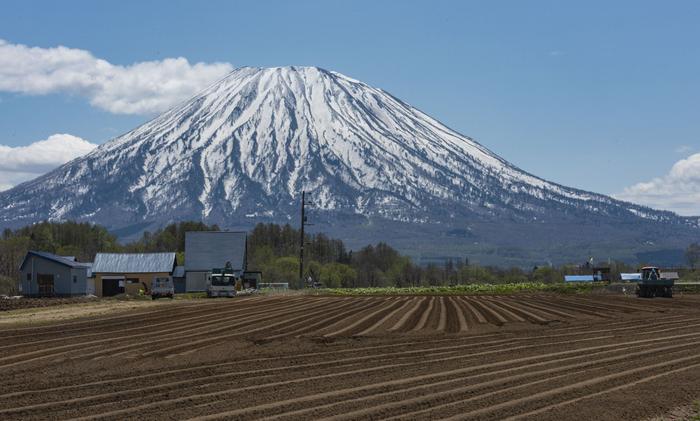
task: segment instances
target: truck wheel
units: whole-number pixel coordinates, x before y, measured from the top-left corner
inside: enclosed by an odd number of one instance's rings
[[[153,295],[151,295],[152,300],[156,300],[157,298],[157,296]]]

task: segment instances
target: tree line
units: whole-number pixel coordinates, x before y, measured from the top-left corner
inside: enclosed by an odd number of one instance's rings
[[[546,266],[529,269],[489,267],[470,264],[468,260],[447,260],[440,264],[419,265],[387,244],[382,242],[355,250],[348,249],[342,240],[331,238],[322,233],[305,234],[305,277],[329,287],[351,288],[355,287],[410,286],[440,286],[473,283],[506,283],[532,281],[549,283],[560,282],[565,274],[585,273],[588,269],[579,265]],[[14,230],[5,229],[0,240],[0,282],[6,289],[16,284],[20,262],[28,250],[39,250],[61,255],[75,256],[79,261],[92,262],[97,252],[153,252],[176,251],[179,265],[184,263],[185,233],[189,231],[217,231],[220,227],[195,221],[188,221],[171,224],[152,232],[146,231],[137,240],[123,244],[105,228],[98,225],[68,221],[64,222],[42,222]],[[267,224],[259,223],[248,234],[248,269],[262,271],[264,279],[271,282],[289,282],[291,286],[299,286],[299,253],[300,231],[289,225]],[[697,278],[700,265],[700,244],[694,242],[686,249],[686,256],[690,269],[689,275]],[[613,279],[621,272],[636,271],[636,267],[614,261],[610,266]]]

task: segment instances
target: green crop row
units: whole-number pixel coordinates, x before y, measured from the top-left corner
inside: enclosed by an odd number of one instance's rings
[[[305,291],[310,294],[323,295],[438,295],[487,294],[509,294],[525,292],[547,292],[570,293],[586,293],[602,286],[597,283],[576,284],[524,282],[522,283],[490,284],[470,284],[451,286],[417,287],[404,287],[400,288],[394,287],[360,288],[331,288]]]

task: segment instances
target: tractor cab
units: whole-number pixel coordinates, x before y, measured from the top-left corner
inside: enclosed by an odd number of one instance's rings
[[[654,266],[648,266],[641,268],[640,278],[637,284],[637,295],[640,297],[650,298],[657,297],[664,297],[671,298],[673,294],[674,279],[663,274],[661,272],[659,268]]]
[[[653,281],[658,280],[661,278],[661,273],[658,267],[650,266],[646,266],[648,267],[643,267],[641,270],[641,279],[644,280],[649,280]]]

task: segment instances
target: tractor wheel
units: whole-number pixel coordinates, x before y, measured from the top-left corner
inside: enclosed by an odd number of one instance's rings
[[[654,295],[655,291],[655,287],[647,285],[638,285],[638,296],[642,298],[652,298]]]

